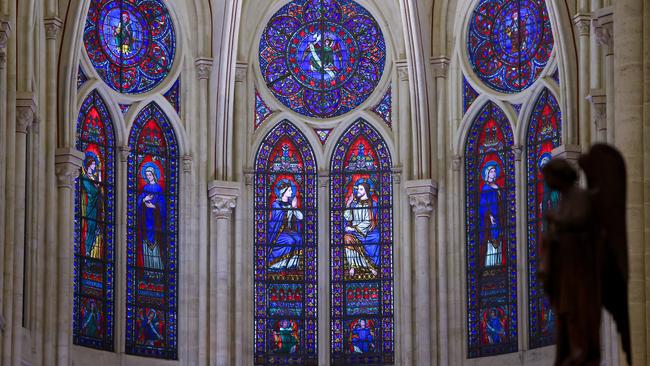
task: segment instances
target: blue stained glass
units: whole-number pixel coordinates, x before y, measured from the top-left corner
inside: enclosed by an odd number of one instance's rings
[[[330,274],[331,296],[331,365],[392,365],[394,360],[393,255],[392,161],[387,145],[378,132],[365,121],[359,120],[346,130],[335,146],[331,162],[330,184],[331,210]]]
[[[170,89],[163,95],[169,103],[173,106],[176,112],[180,115],[181,110],[180,95],[180,88],[181,82],[179,77],[174,83]]]
[[[129,137],[130,154],[128,159],[127,230],[127,287],[126,352],[130,354],[170,359],[177,359],[178,251],[178,180],[179,174],[177,141],[171,124],[158,105],[151,103],[142,110],[136,118]]]
[[[474,71],[481,80],[494,90],[505,93],[516,93],[524,90],[533,84],[548,63],[554,43],[550,21],[544,0],[481,0],[471,15],[467,40],[469,60]]]
[[[467,280],[468,358],[480,357],[517,351],[517,303],[515,175],[514,171],[513,134],[508,121],[502,110],[492,102],[488,102],[473,121],[467,137],[465,151],[466,197]]]
[[[164,80],[171,69],[176,51],[176,43],[175,32],[169,12],[161,0],[91,0],[84,31],[84,44],[87,53],[100,78],[110,87],[119,92],[130,94],[140,94],[152,90]]]
[[[317,287],[317,169],[314,153],[305,136],[292,124],[285,120],[276,125],[266,136],[258,150],[255,161],[254,196],[255,235],[254,246],[254,295],[255,301],[254,320],[254,365],[311,365],[317,363]]]
[[[83,102],[77,122],[77,137],[76,148],[85,154],[82,168],[76,182],[75,198],[74,249],[74,260],[73,339],[75,344],[111,351],[113,350],[114,279],[115,189],[115,141],[112,121],[105,103],[97,92],[93,91]]]
[[[466,112],[477,98],[478,94],[475,90],[469,83],[465,77],[463,79],[463,111]]]
[[[546,224],[543,218],[545,213],[556,205],[559,199],[559,192],[551,191],[544,182],[541,173],[541,169],[552,157],[552,149],[561,145],[561,111],[555,98],[546,87],[538,97],[534,106],[529,122],[526,141],[527,165],[527,220],[529,315],[529,341],[531,349],[555,343],[554,332],[555,316],[544,293],[542,285],[537,276],[537,269],[539,265],[541,237],[546,228]]]
[[[258,91],[255,89],[255,119],[254,128],[256,129],[272,114],[271,110],[261,97]]]
[[[370,109],[381,117],[388,126],[392,129],[392,92],[390,86],[379,103],[375,106]]]
[[[260,41],[260,67],[266,84],[279,101],[294,111],[309,117],[328,118],[346,113],[363,103],[374,90],[382,76],[386,59],[386,45],[380,27],[368,11],[352,0],[293,0],[276,12],[266,26]]]

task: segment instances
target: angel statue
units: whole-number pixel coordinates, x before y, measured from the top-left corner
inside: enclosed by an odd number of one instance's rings
[[[563,159],[553,159],[541,169],[548,188],[559,191],[561,195],[557,207],[551,209],[544,215],[548,223],[543,239],[539,274],[556,317],[557,349],[555,366],[600,366],[600,338],[601,310],[603,306],[612,314],[621,337],[623,349],[627,356],[627,361],[631,366],[631,356],[627,299],[628,266],[625,216],[626,182],[625,164],[621,155],[615,148],[605,144],[595,144],[589,152],[580,157],[579,164],[586,176],[588,189],[581,188],[577,185],[578,173],[570,163]]]

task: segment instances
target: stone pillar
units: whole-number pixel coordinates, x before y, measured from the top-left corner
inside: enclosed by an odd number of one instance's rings
[[[73,245],[74,207],[75,179],[78,175],[84,156],[83,152],[70,148],[61,148],[56,151],[55,159],[58,194],[58,208],[55,215],[57,223],[57,238],[58,246],[57,250],[58,270],[57,298],[56,349],[56,366],[67,366],[71,364],[70,357],[70,350],[72,342],[72,330],[73,294],[72,290],[73,284],[72,272],[73,262],[73,253],[71,249]]]
[[[28,131],[33,122],[36,108],[33,94],[23,94],[18,97],[16,101],[15,161],[14,194],[14,243],[13,266],[13,311],[11,316],[13,325],[12,344],[12,363],[17,364],[22,356],[21,347],[22,343],[22,325],[24,293],[23,289],[25,254],[25,240],[26,197],[27,147],[27,137]]]
[[[579,13],[572,17],[578,34],[578,59],[579,103],[579,143],[581,147],[586,148],[590,143],[590,110],[589,105],[586,99],[590,89],[590,31],[591,15],[583,13]]]
[[[232,182],[214,181],[209,186],[209,197],[211,201],[211,226],[209,255],[210,323],[210,365],[223,366],[230,366],[234,356],[231,351],[232,347],[232,338],[227,336],[233,332],[234,324],[230,321],[232,317],[232,278],[231,274],[233,257],[232,214],[239,196],[240,184]]]
[[[57,54],[58,48],[57,39],[63,23],[58,17],[49,17],[44,20],[46,32],[46,60],[45,64],[46,74],[45,86],[44,153],[45,179],[46,193],[44,205],[46,212],[58,212],[57,201],[57,180],[55,168],[55,160],[58,128],[57,123],[58,119],[57,112],[58,101],[57,84],[58,71],[57,67],[59,63]],[[56,365],[56,350],[57,286],[51,286],[44,286],[43,322],[42,365]],[[45,271],[44,278],[54,280],[57,276],[57,230],[58,224],[56,220],[45,219],[44,260]]]
[[[432,342],[431,329],[434,329],[431,316],[431,294],[430,271],[432,264],[430,260],[431,234],[431,218],[437,196],[437,184],[430,180],[405,181],[406,192],[414,214],[414,239],[413,262],[414,282],[412,291],[414,304],[414,346],[413,350],[414,356],[414,364],[421,365],[429,364],[435,359],[431,356],[435,354],[434,346]]]
[[[431,59],[436,84],[437,114],[437,151],[432,151],[432,159],[437,159],[438,193],[440,199],[437,209],[438,242],[437,249],[437,271],[432,274],[437,280],[437,290],[435,295],[438,300],[434,305],[433,314],[436,314],[435,320],[437,331],[435,335],[437,342],[437,365],[442,366],[449,365],[448,304],[448,285],[447,262],[449,258],[447,251],[448,235],[448,213],[445,199],[447,195],[447,169],[446,164],[447,158],[447,136],[449,136],[449,125],[447,115],[448,98],[447,93],[447,79],[449,72],[449,58],[445,56],[440,56]]]
[[[604,89],[592,89],[589,96],[586,98],[591,102],[592,114],[592,122],[595,126],[596,132],[595,141],[602,142],[607,142],[607,106],[606,102],[607,98]]]
[[[10,23],[0,18],[0,145],[3,145],[7,138],[7,85],[6,60],[7,45],[11,32],[11,27]],[[0,188],[0,206],[0,227],[5,228],[5,215],[6,203],[5,199],[6,173],[6,162],[7,158],[6,151],[3,146],[0,150]],[[5,242],[4,233],[0,235],[0,295],[4,296]],[[0,354],[5,354],[2,340],[7,334],[7,322],[10,321],[10,314],[5,314],[2,310],[2,300],[0,300]]]
[[[198,202],[199,211],[193,210],[191,214],[193,219],[197,224],[196,237],[199,248],[197,260],[199,273],[208,274],[208,219],[205,214],[209,212],[207,198],[204,194],[207,190],[207,183],[211,176],[214,169],[214,156],[215,150],[211,150],[214,144],[215,125],[214,121],[208,121],[208,103],[210,79],[213,62],[211,58],[203,57],[195,59],[195,66],[199,82],[198,89],[199,98],[196,127],[192,127],[191,135],[197,144],[195,149],[198,153],[195,162],[196,171],[195,176],[197,193],[195,197]],[[199,364],[206,364],[209,357],[210,348],[207,343],[209,337],[207,327],[201,325],[208,324],[208,281],[206,276],[200,276],[198,288],[199,308],[198,344]]]
[[[607,122],[607,142],[614,143],[614,112],[615,108],[614,67],[614,39],[613,35],[614,19],[614,11],[613,7],[608,7],[599,9],[594,12],[594,26],[597,38],[600,43],[605,46],[606,53],[605,60],[605,86],[606,100]]]
[[[127,269],[125,264],[127,263],[127,246],[124,241],[127,237],[128,226],[126,214],[117,214],[115,218],[116,221],[115,238],[121,238],[115,241],[114,248],[115,252],[114,257],[114,325],[115,353],[125,353],[126,311],[126,297]],[[116,165],[115,184],[116,192],[124,192],[124,194],[115,194],[115,200],[116,213],[126,213],[128,205],[127,199],[128,161],[131,152],[131,148],[125,145],[118,148],[119,151],[117,157],[120,161]]]

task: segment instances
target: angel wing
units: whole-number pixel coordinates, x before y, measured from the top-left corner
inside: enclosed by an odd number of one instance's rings
[[[592,205],[594,209],[597,222],[592,225],[600,246],[601,266],[602,304],[614,318],[618,330],[621,335],[622,345],[627,357],[627,361],[631,366],[631,352],[628,305],[628,260],[626,226],[626,170],[623,157],[618,150],[608,144],[594,144],[588,154],[580,157],[579,164],[585,173],[589,189],[593,192]]]

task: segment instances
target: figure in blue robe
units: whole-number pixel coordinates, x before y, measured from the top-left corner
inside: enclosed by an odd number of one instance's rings
[[[498,314],[496,309],[491,309],[488,318],[486,322],[486,330],[489,344],[498,344],[505,340],[504,338],[505,334],[503,323]]]
[[[83,333],[85,336],[94,338],[98,337],[99,325],[99,316],[96,304],[92,299],[87,304],[85,308],[83,323],[82,327]]]
[[[140,329],[141,335],[140,339],[143,344],[150,346],[154,346],[156,341],[162,340],[162,337],[159,331],[159,321],[158,316],[156,310],[150,309],[145,315],[141,316],[140,323]]]
[[[498,166],[495,162],[486,163],[483,173],[484,183],[480,191],[478,224],[479,228],[479,241],[481,245],[481,259],[485,267],[497,266],[503,264],[503,256],[501,216],[502,208],[503,207],[501,189],[496,183],[496,179],[498,175]]]
[[[296,195],[295,184],[287,179],[282,179],[277,184],[275,189],[276,199],[272,204],[268,232],[271,249],[268,257],[269,269],[276,270],[297,269],[299,267],[303,244],[302,237],[300,233],[303,216],[302,212],[298,209],[298,201]]]
[[[360,319],[354,327],[351,332],[350,339],[355,353],[366,353],[374,351],[374,342],[373,332],[371,328],[367,326],[366,320]]]
[[[157,182],[160,177],[160,173],[156,165],[152,163],[147,163],[144,167],[142,176],[147,182],[137,200],[138,212],[138,226],[141,231],[143,264],[145,268],[164,270],[161,252],[161,245],[164,241],[163,234],[165,232],[166,206],[162,188]]]

